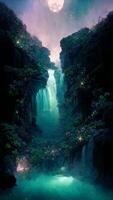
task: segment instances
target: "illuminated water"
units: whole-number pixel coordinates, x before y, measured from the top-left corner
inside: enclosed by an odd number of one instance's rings
[[[17,187],[10,192],[12,193],[5,193],[5,196],[0,196],[0,200],[111,200],[113,199],[113,195],[107,192],[108,193],[106,193],[99,188],[86,182],[83,182],[71,176],[56,175],[52,176],[46,175],[34,175],[34,179],[32,174],[32,178],[20,177],[18,180],[18,187]]]
[[[56,131],[58,125],[59,117],[58,107],[57,96],[57,92],[56,83],[54,75],[54,70],[48,70],[49,76],[46,88],[42,89],[40,89],[38,93],[36,98],[37,106],[37,123],[40,127],[45,134],[46,132],[46,136],[51,133],[57,132]]]

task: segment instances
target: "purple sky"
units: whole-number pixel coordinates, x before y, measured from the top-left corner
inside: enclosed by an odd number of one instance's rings
[[[57,62],[60,50],[60,40],[70,34],[86,26],[91,27],[98,22],[99,18],[100,17],[104,17],[109,11],[113,10],[113,0],[65,0],[65,2],[64,7],[62,11],[58,13],[54,13],[50,11],[47,4],[47,0],[0,0],[1,1],[5,2],[8,6],[12,8],[23,21],[27,26],[27,30],[33,35],[36,35],[42,42],[44,46],[48,47],[51,51],[51,56],[53,60]],[[80,11],[80,16],[78,17],[75,13],[79,11]],[[72,11],[71,9],[73,9],[73,13]]]

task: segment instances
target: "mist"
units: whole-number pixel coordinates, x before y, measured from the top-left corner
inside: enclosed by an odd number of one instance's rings
[[[18,200],[22,199],[29,200],[55,200],[59,199],[62,200],[69,200],[67,199],[76,200],[82,200],[80,199],[89,200],[112,200],[112,193],[107,193],[95,185],[95,186],[85,181],[82,181],[71,176],[57,175],[52,175],[54,176],[39,174],[41,175],[34,174],[34,177],[32,173],[32,178],[23,177],[23,181],[21,177],[18,180],[19,187],[14,189],[11,194],[7,193],[6,195],[2,195],[0,199],[3,200]]]
[[[50,11],[48,7],[47,0],[19,0],[21,1],[14,0],[12,5],[12,0],[2,0],[0,1],[4,2],[15,11],[19,18],[21,18],[24,24],[26,24],[27,28],[27,29],[31,34],[36,36],[42,41],[43,45],[50,49],[51,53],[51,60],[57,63],[59,60],[60,44],[60,40],[63,38],[84,27],[91,27],[94,25],[101,19],[107,15],[109,11],[113,10],[113,4],[112,0],[99,0],[101,1],[95,0],[65,0],[64,6],[62,10],[60,12],[56,13]]]
[[[113,14],[108,17],[105,22],[96,27],[93,35],[89,30],[85,29],[80,36],[67,38],[62,43],[62,60],[61,67],[59,57],[61,49],[60,42],[63,38],[85,27],[91,28],[104,18],[109,12],[113,10],[113,0],[65,0],[63,7],[56,11],[50,9],[46,0],[0,0],[13,10],[26,26],[18,25],[20,21],[11,13],[11,21],[10,18],[10,10],[1,4],[1,20],[3,15],[4,21],[0,22],[1,29],[0,38],[1,43],[0,50],[2,57],[0,64],[1,68],[1,106],[2,114],[0,127],[1,135],[0,140],[1,148],[0,171],[1,189],[14,186],[13,190],[7,190],[1,194],[0,200],[54,200],[75,200],[113,200],[113,192],[110,191],[113,179],[113,167],[111,155],[113,143],[113,124],[111,123],[113,120],[113,88],[112,84],[113,80],[113,55],[112,51],[113,47],[113,29]],[[26,41],[26,29],[33,36],[37,36],[44,46],[50,50],[50,55],[51,61],[55,62],[56,66],[60,66],[62,70],[53,68],[46,49],[39,45],[30,36]]]

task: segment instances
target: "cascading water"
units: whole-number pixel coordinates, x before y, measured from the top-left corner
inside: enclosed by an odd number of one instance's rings
[[[96,176],[96,171],[93,166],[93,157],[94,143],[94,139],[93,137],[89,140],[88,144],[84,145],[82,149],[81,161],[81,165],[83,172],[84,176],[88,178],[94,179]]]
[[[83,145],[80,158],[78,159],[75,158],[73,165],[74,170],[73,171],[76,176],[83,179],[94,180],[95,180],[96,176],[97,178],[97,174],[96,170],[93,165],[93,157],[94,143],[94,139],[93,137],[91,138],[90,139],[87,144]]]
[[[47,138],[47,133],[50,137],[50,133],[55,133],[57,129],[59,120],[58,102],[57,101],[57,92],[56,83],[54,75],[54,70],[48,70],[49,77],[48,80],[46,88],[40,89],[36,97],[37,111],[37,123],[40,127],[45,134],[46,132],[46,136]]]

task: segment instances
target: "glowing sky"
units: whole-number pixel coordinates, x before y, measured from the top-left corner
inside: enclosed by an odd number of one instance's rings
[[[1,1],[6,3],[9,7],[13,9],[16,13],[23,21],[27,26],[27,30],[33,35],[36,35],[42,42],[44,46],[48,47],[51,51],[51,59],[56,62],[58,62],[58,60],[60,49],[60,41],[61,39],[83,27],[87,26],[90,27],[98,22],[99,18],[105,16],[109,11],[113,10],[113,0],[65,0],[63,9],[59,12],[55,13],[51,11],[48,7],[48,5],[47,0],[0,0]]]

